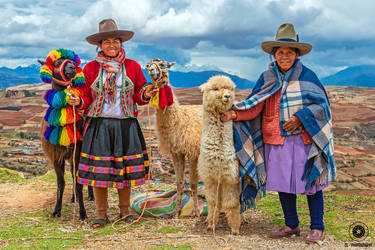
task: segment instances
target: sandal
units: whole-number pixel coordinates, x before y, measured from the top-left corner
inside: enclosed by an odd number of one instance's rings
[[[106,219],[100,218],[95,219],[92,225],[92,228],[96,229],[97,228],[102,228],[107,224],[111,222],[109,220],[107,216]]]
[[[122,220],[128,223],[130,223],[138,219],[138,217],[134,215],[129,214],[124,216],[123,216],[120,214],[116,219],[116,221],[122,221]]]

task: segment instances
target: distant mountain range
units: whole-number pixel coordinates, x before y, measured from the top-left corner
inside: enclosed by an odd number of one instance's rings
[[[375,87],[375,65],[362,65],[358,66],[349,67],[341,71],[340,71],[333,75],[326,77],[322,79],[323,84],[328,85],[342,86],[353,85],[363,87]]]
[[[362,65],[358,66],[353,66],[338,72],[335,74],[321,79],[322,83],[326,85],[347,86],[349,85],[367,87],[375,87],[375,65]],[[179,88],[185,88],[196,87],[207,81],[211,76],[220,74],[230,77],[236,84],[238,89],[250,89],[254,86],[254,82],[234,75],[219,71],[183,72],[170,70],[170,81],[173,86]],[[39,75],[40,66],[35,64],[25,67],[19,67],[12,69],[5,67],[0,67],[0,89],[23,84],[32,84],[41,82]],[[147,73],[143,68],[143,71],[148,81],[150,81]]]

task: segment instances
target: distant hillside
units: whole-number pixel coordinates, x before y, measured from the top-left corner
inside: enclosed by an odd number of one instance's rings
[[[21,84],[29,84],[36,83],[40,82],[40,78],[39,74],[40,66],[34,64],[26,67],[22,67],[20,66],[14,69],[12,69],[5,67],[1,67],[0,70],[0,88],[5,88],[18,85]]]
[[[250,89],[254,86],[254,82],[248,80],[240,77],[223,72],[217,71],[213,71],[191,72],[193,71],[188,72],[184,72],[169,70],[170,81],[172,86],[178,88],[186,88],[197,87],[206,82],[211,76],[218,75],[224,75],[230,77],[235,84],[237,89]],[[148,81],[151,81],[145,69],[143,71]]]
[[[375,87],[375,65],[358,65],[360,66],[355,66],[347,68],[333,75],[326,77],[322,79],[323,84],[327,85],[346,86],[350,85],[364,87]]]
[[[375,87],[375,65],[361,65],[350,67],[335,74],[321,79],[324,85],[348,86],[350,85],[364,87]],[[220,74],[230,77],[235,83],[238,89],[250,89],[254,86],[255,82],[234,75],[219,71],[183,72],[170,70],[170,80],[172,85],[177,88],[190,88],[199,86],[208,80],[211,76]],[[0,89],[23,84],[32,84],[41,82],[39,74],[40,66],[35,64],[25,67],[19,67],[12,69],[5,67],[0,67]],[[142,69],[148,81],[150,80],[145,69]]]
[[[170,74],[170,79],[173,86],[177,88],[185,88],[196,87],[207,81],[207,79],[214,75],[219,75],[217,74],[225,75],[231,78],[236,84],[238,89],[249,89],[253,87],[254,83],[246,79],[233,75],[218,71],[186,72],[172,71],[171,69]],[[35,64],[27,67],[19,67],[12,69],[5,67],[0,67],[0,88],[5,88],[22,84],[29,84],[38,83],[41,81],[39,76],[40,66]],[[143,68],[143,71],[148,81],[150,81],[147,72]]]

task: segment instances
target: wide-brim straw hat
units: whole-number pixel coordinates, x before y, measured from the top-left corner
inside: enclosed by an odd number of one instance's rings
[[[308,54],[311,50],[312,49],[312,45],[308,43],[304,43],[300,42],[297,34],[294,28],[293,24],[287,23],[285,23],[280,26],[277,31],[275,41],[268,41],[262,42],[261,46],[263,50],[264,51],[269,54],[271,54],[274,47],[286,47],[295,48],[299,49],[301,57],[302,56]]]
[[[133,37],[134,33],[133,31],[125,30],[119,30],[114,20],[112,19],[103,19],[99,24],[99,32],[89,36],[85,38],[89,43],[95,45],[99,45],[102,40],[113,37],[115,38],[119,38],[124,42],[131,39]]]

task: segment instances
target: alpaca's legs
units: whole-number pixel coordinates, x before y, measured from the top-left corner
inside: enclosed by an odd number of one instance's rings
[[[175,173],[176,177],[177,193],[177,200],[175,210],[175,215],[178,216],[180,215],[181,209],[182,198],[183,188],[184,177],[185,161],[184,155],[180,154],[172,154],[172,158],[173,160]]]
[[[222,191],[223,199],[222,198],[223,204],[223,210],[225,211],[228,221],[228,223],[231,229],[231,233],[235,235],[238,235],[241,222],[240,212],[239,193],[239,183],[233,184],[235,183],[230,183],[226,184]]]
[[[211,230],[215,229],[215,225],[217,224],[221,207],[220,196],[220,187],[219,189],[219,193],[217,187],[218,183],[216,179],[215,181],[206,182],[206,196],[208,204],[208,209],[207,224],[207,230]]]
[[[197,158],[196,160],[192,160],[190,166],[190,183],[192,194],[193,201],[194,205],[194,212],[195,216],[199,217],[200,215],[199,205],[198,200],[198,177],[197,162]]]
[[[63,159],[60,163],[58,160],[55,160],[54,163],[54,168],[56,173],[57,179],[57,184],[58,188],[57,193],[57,199],[55,207],[53,214],[53,217],[61,217],[62,200],[65,186],[64,173],[65,167],[65,163]]]

